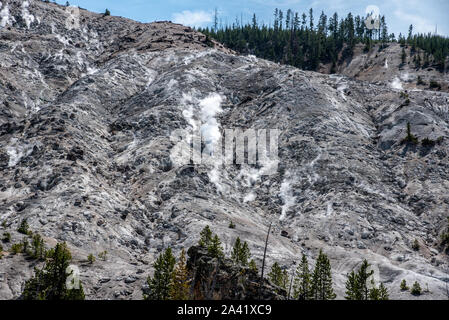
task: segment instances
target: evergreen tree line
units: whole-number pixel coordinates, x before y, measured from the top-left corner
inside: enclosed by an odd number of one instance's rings
[[[333,285],[331,265],[328,257],[320,249],[313,271],[309,268],[308,258],[304,254],[294,274],[289,277],[287,269],[282,268],[276,261],[272,266],[268,276],[271,283],[288,293],[287,299],[292,298],[298,300],[331,300],[336,298]],[[148,292],[143,295],[145,300],[187,300],[192,298],[191,289],[192,275],[187,268],[185,250],[183,249],[178,260],[174,256],[171,248],[167,248],[154,263],[154,275],[147,278]],[[389,296],[387,290],[382,283],[378,288],[372,278],[373,271],[369,271],[370,264],[365,260],[359,270],[349,273],[346,285],[346,299],[353,300],[388,300]],[[255,262],[251,257],[250,250],[247,243],[237,238],[233,246],[230,257],[234,264],[242,267],[246,267],[258,274],[258,269]],[[220,239],[206,226],[200,234],[199,246],[204,247],[213,258],[224,259],[224,255]]]
[[[307,70],[316,70],[320,63],[332,63],[331,72],[335,72],[336,65],[353,56],[354,46],[359,43],[365,44],[364,51],[369,51],[376,44],[380,44],[379,49],[385,48],[389,43],[398,41],[403,45],[410,45],[414,54],[419,48],[425,53],[424,60],[437,64],[440,70],[444,70],[446,59],[449,55],[449,38],[428,34],[419,34],[413,35],[413,26],[410,26],[408,37],[401,35],[396,39],[395,33],[389,33],[385,16],[379,17],[379,29],[373,29],[367,28],[365,22],[368,17],[354,16],[350,13],[345,17],[340,17],[335,13],[329,17],[322,11],[316,24],[313,9],[309,10],[308,14],[300,14],[289,9],[285,14],[282,10],[275,9],[274,16],[274,21],[272,25],[259,24],[257,17],[254,13],[252,21],[245,24],[241,21],[236,20],[232,25],[219,26],[216,11],[213,28],[201,28],[197,30],[224,44],[230,48],[244,54],[252,54],[262,58],[290,65]]]
[[[33,277],[25,282],[21,298],[25,300],[84,300],[84,290],[80,281],[78,287],[68,288],[68,280],[71,275],[68,268],[72,259],[71,254],[65,243],[58,243],[53,249],[45,250],[43,240],[37,233],[33,234],[24,218],[17,231],[33,238],[33,246],[28,248],[22,244],[21,249],[15,253],[26,253],[30,258],[45,260],[44,266],[40,269],[35,268]],[[272,266],[268,276],[270,282],[281,289],[278,293],[288,292],[287,299],[304,300],[331,300],[336,298],[333,286],[331,266],[329,258],[320,249],[313,271],[310,267],[307,257],[304,253],[294,273],[289,277],[287,269],[281,267],[276,261]],[[192,298],[192,275],[187,266],[186,252],[183,248],[177,262],[171,248],[167,248],[157,259],[154,264],[154,275],[147,278],[148,292],[144,293],[144,300],[187,300]],[[378,287],[373,278],[374,271],[370,269],[368,261],[364,260],[358,270],[354,270],[347,275],[345,299],[350,300],[389,300],[389,294],[382,282]],[[230,257],[235,265],[246,268],[257,274],[258,270],[256,263],[251,257],[249,246],[238,237],[234,243]],[[211,257],[219,259],[225,258],[221,242],[218,236],[213,234],[208,225],[200,233],[200,238],[198,245],[206,250]],[[422,291],[420,284],[416,281],[410,290],[404,278],[400,286],[401,291],[409,291],[414,295],[420,295]],[[449,230],[442,235],[443,245],[447,244]],[[10,242],[10,237],[4,236],[2,242]],[[0,259],[4,249],[0,244]],[[70,283],[75,284],[73,276]],[[424,292],[430,292],[428,287]]]

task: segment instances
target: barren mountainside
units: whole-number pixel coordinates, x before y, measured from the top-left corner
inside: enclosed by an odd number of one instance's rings
[[[397,66],[400,50],[393,45],[382,53],[360,54],[336,75],[308,72],[249,56],[241,56],[188,27],[168,22],[144,24],[118,17],[104,16],[81,9],[37,1],[1,0],[0,9],[0,224],[0,234],[11,232],[11,243],[3,245],[4,255],[0,262],[0,299],[17,299],[37,263],[9,252],[10,246],[22,240],[23,235],[15,231],[25,217],[32,230],[43,236],[47,247],[66,241],[80,272],[87,299],[141,299],[147,276],[152,274],[151,265],[163,249],[170,246],[176,253],[197,243],[200,231],[208,224],[220,237],[228,255],[237,236],[247,242],[260,270],[267,229],[273,223],[267,254],[267,267],[276,262],[292,271],[303,252],[313,259],[321,248],[330,258],[337,298],[344,299],[346,275],[366,258],[373,266],[376,279],[384,283],[393,299],[416,299],[410,293],[399,290],[402,278],[430,289],[418,299],[444,299],[449,278],[449,261],[440,240],[446,228],[449,209],[449,95],[446,91],[449,75],[433,71],[420,71],[426,81],[434,78],[443,84],[442,92],[415,85],[417,75],[411,67],[401,71]],[[179,165],[173,151],[176,145],[170,135],[177,129],[193,128],[201,128],[211,135],[229,128],[279,129],[279,165],[275,174],[266,175],[270,167],[250,165]],[[107,251],[107,258],[90,265],[86,256]],[[405,143],[408,123],[419,144]],[[415,239],[419,244],[418,251],[412,248]],[[425,137],[435,143],[421,144]],[[236,224],[235,230],[228,228],[230,221]],[[384,71],[376,78],[367,76]],[[363,64],[365,73],[356,71]]]

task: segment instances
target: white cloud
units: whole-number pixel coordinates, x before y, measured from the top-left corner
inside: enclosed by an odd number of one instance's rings
[[[403,21],[413,25],[414,31],[414,33],[425,33],[434,32],[436,24],[418,15],[408,13],[401,10],[396,10],[394,13],[396,17]]]
[[[203,10],[195,11],[185,10],[181,12],[173,14],[173,22],[195,27],[202,26],[213,21],[213,13],[204,11]]]

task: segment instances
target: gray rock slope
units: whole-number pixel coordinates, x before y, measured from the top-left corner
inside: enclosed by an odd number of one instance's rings
[[[24,237],[15,231],[22,219],[27,218],[32,230],[43,235],[48,247],[65,240],[71,250],[89,299],[140,299],[147,275],[152,273],[151,264],[164,247],[171,246],[177,252],[196,243],[201,229],[208,224],[221,237],[226,253],[237,236],[247,241],[260,267],[265,237],[269,224],[273,225],[268,251],[268,266],[277,261],[291,270],[303,252],[313,259],[320,248],[330,256],[337,295],[343,299],[346,274],[367,258],[373,265],[376,279],[385,283],[393,299],[410,299],[415,297],[399,290],[400,280],[417,281],[430,290],[419,299],[445,299],[449,260],[438,243],[446,224],[449,204],[448,123],[449,94],[417,89],[408,92],[409,103],[399,89],[384,83],[374,84],[337,75],[330,76],[296,69],[252,57],[239,56],[186,27],[166,22],[143,24],[117,17],[109,17],[43,2],[2,1],[0,40],[0,210],[1,232],[11,232],[13,244]],[[202,120],[212,124],[216,130],[235,128],[279,129],[279,167],[275,175],[264,175],[264,166],[178,166],[173,156],[174,142],[169,138],[173,130],[202,126]],[[0,261],[0,299],[17,298],[36,264],[22,256],[6,253]],[[434,148],[401,144],[408,121],[416,137],[438,140]],[[99,259],[91,266],[86,261],[87,255],[108,251],[106,261]],[[411,249],[415,238],[420,243],[419,251]],[[231,219],[236,225],[235,229],[227,228]],[[12,244],[4,244],[7,252]]]

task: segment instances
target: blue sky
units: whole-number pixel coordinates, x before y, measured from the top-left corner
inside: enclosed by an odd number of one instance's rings
[[[210,26],[212,22],[214,9],[217,8],[220,17],[223,24],[235,22],[237,16],[245,21],[250,21],[253,12],[257,14],[259,20],[267,24],[273,21],[273,12],[276,7],[285,10],[289,8],[300,13],[306,12],[313,7],[316,19],[322,10],[329,16],[335,11],[341,16],[351,12],[355,15],[364,15],[367,6],[372,5],[379,7],[381,16],[385,14],[390,32],[394,32],[397,36],[399,32],[407,33],[409,24],[413,24],[416,32],[433,32],[438,25],[438,33],[449,37],[449,0],[384,0],[380,1],[368,0],[246,0],[165,0],[161,1],[145,0],[71,0],[69,4],[78,6],[97,12],[104,12],[105,8],[109,9],[113,15],[121,16],[144,22],[149,22],[157,20],[168,20],[193,26]],[[65,1],[58,0],[57,3],[65,3]]]

